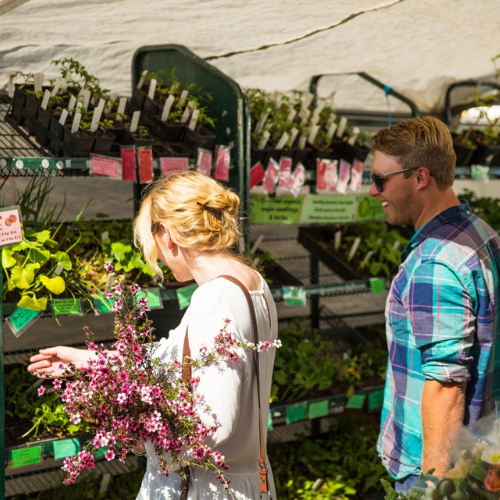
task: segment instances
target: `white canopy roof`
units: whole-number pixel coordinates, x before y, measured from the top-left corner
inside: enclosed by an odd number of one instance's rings
[[[89,71],[99,77],[103,86],[125,95],[130,94],[132,56],[140,46],[176,43],[184,45],[234,79],[243,87],[253,86],[271,90],[307,90],[312,75],[364,71],[413,100],[424,113],[442,110],[445,87],[451,82],[493,74],[491,58],[500,52],[500,6],[497,0],[301,0],[141,0],[31,0],[0,16],[0,85],[5,85],[10,72],[20,70],[27,72],[43,71],[48,77],[56,76],[50,60],[71,56],[85,65]],[[386,110],[384,93],[350,78],[342,82],[324,79],[319,94],[327,95],[336,89],[335,106]],[[391,102],[392,111],[397,110],[395,102]]]

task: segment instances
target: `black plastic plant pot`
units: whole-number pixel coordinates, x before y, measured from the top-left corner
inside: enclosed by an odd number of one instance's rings
[[[27,130],[29,134],[33,134],[34,128],[34,124],[36,120],[36,114],[33,114],[29,112],[26,108],[24,108],[21,119],[20,124],[21,125]]]
[[[64,130],[64,126],[59,123],[59,121],[52,117],[50,121],[49,129],[47,135],[47,142],[49,150],[56,156],[59,156]]]
[[[115,143],[121,146],[126,146],[135,145],[136,141],[134,137],[130,132],[129,129],[117,127],[115,128],[109,129],[114,138]]]
[[[271,158],[278,162],[282,156],[289,156],[286,151],[282,150],[274,149],[251,149],[251,162],[252,166],[256,164],[259,160],[264,169],[266,169]]]
[[[186,134],[184,142],[188,148],[192,151],[196,153],[199,147],[200,148],[213,151],[215,146],[216,136],[204,127],[202,127],[194,131],[188,128],[186,131]]]
[[[35,137],[39,144],[43,147],[47,147],[48,143],[48,135],[49,129],[43,124],[40,121],[36,120],[33,125],[33,133]]]
[[[11,114],[15,121],[19,124],[21,120],[23,111],[25,106],[26,93],[22,90],[16,84],[14,94],[12,100],[11,110]]]
[[[142,111],[144,103],[145,98],[147,97],[146,94],[136,87],[134,86],[132,96],[128,102],[127,107],[127,114],[131,114],[135,111]]]
[[[466,145],[459,142],[458,140],[454,139],[453,142],[453,148],[456,155],[456,166],[466,166],[470,165],[470,160],[473,154],[477,147],[477,146],[470,147]]]
[[[111,135],[106,136],[96,137],[94,143],[93,148],[93,152],[98,153],[110,153],[110,152],[115,141],[115,137]]]
[[[305,149],[301,150],[295,149],[283,152],[284,155],[290,155],[293,159],[293,164],[296,165],[300,162],[307,170],[313,170],[316,168],[315,155],[313,154],[313,150],[309,148],[310,149]]]
[[[158,104],[152,99],[146,95],[143,102],[143,107],[141,113],[141,120],[151,120],[159,114],[160,108]]]
[[[91,135],[84,135],[80,132],[73,134],[69,129],[65,128],[63,136],[63,142],[64,150],[74,153],[76,155],[85,154],[89,155],[92,150],[95,140],[95,136]]]
[[[334,232],[332,226],[316,226],[312,227],[299,227],[298,242],[301,244],[310,252],[339,276],[345,280],[353,280],[362,279],[362,276],[358,273],[345,261],[339,258],[333,251],[333,245],[331,242],[334,238]]]
[[[481,140],[477,140],[477,147],[471,156],[469,160],[468,165],[490,165],[492,160],[499,154],[500,150],[500,145],[488,145],[484,144]]]
[[[152,137],[148,136],[149,137],[138,137],[134,136],[135,142],[138,147],[140,147],[153,146],[153,145],[155,141]]]
[[[151,125],[151,129],[154,135],[164,142],[171,143],[180,143],[184,142],[188,126],[181,124],[171,124],[163,122],[158,119],[154,119]]]
[[[349,163],[352,164],[354,161],[356,159],[362,162],[364,162],[370,151],[370,149],[366,147],[360,146],[357,144],[353,145],[346,143],[348,142],[344,142],[341,148],[341,152],[340,157]]]

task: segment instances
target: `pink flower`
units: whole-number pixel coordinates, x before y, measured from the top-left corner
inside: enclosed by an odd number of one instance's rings
[[[43,395],[45,392],[45,388],[46,387],[42,386],[38,388],[38,396],[43,396]]]
[[[108,261],[104,266],[105,270],[109,272],[113,272],[115,268],[111,262],[112,261]]]
[[[113,460],[115,458],[115,454],[113,450],[113,449],[109,448],[105,453],[105,458],[109,461]]]
[[[62,385],[62,384],[61,380],[57,379],[54,379],[52,383],[53,383],[53,384],[56,389],[61,387]]]

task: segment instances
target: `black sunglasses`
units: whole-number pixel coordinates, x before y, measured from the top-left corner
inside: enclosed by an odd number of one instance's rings
[[[371,175],[372,181],[378,191],[381,192],[383,191],[383,183],[385,178],[392,175],[409,171],[413,171],[418,169],[422,167],[414,167],[416,168],[412,168],[404,169],[384,174],[373,174]]]

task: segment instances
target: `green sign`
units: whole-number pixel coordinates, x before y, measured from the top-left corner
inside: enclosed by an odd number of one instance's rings
[[[6,320],[14,335],[17,337],[19,336],[36,321],[39,317],[40,311],[35,311],[30,309],[22,308],[18,307]]]
[[[384,390],[375,392],[369,394],[368,399],[368,409],[371,410],[378,409],[382,407],[384,398]]]
[[[101,296],[93,298],[93,304],[96,315],[101,314],[109,313],[113,312],[112,309],[113,303],[114,303],[112,299],[108,299],[102,295]]]
[[[307,301],[306,291],[304,288],[296,287],[283,287],[283,294],[284,302],[285,306],[307,306]]]
[[[95,454],[95,458],[96,460],[102,457],[106,452],[109,448],[109,446],[104,446],[106,447],[102,447],[96,450]]]
[[[142,290],[138,291],[136,295],[138,299],[142,298],[147,296],[148,304],[149,309],[163,309],[163,303],[161,299],[161,292],[159,288],[149,288],[146,290]]]
[[[198,287],[197,283],[192,285],[188,286],[177,290],[177,297],[180,309],[187,308],[190,304],[192,295]]]
[[[360,394],[353,394],[349,399],[346,404],[346,408],[355,409],[362,409],[364,403],[366,398],[366,395]]]
[[[382,293],[386,291],[385,288],[385,279],[383,278],[370,278],[369,282],[372,293]]]
[[[293,422],[303,420],[307,418],[307,403],[299,403],[295,405],[286,408],[286,423],[289,424]]]
[[[271,197],[267,195],[250,195],[250,223],[292,223],[297,224],[301,222],[301,217],[304,201],[304,197],[282,196]]]
[[[272,429],[272,416],[271,411],[269,411],[268,416],[268,421],[267,425],[268,429]]]
[[[11,451],[11,467],[18,467],[40,463],[41,459],[42,446],[33,446],[14,450]]]
[[[54,459],[57,460],[64,458],[73,456],[77,454],[80,450],[80,444],[78,438],[74,438],[70,439],[66,439],[53,442],[54,455]]]
[[[67,298],[69,299],[54,299],[52,302],[53,311],[55,315],[83,315],[82,304],[81,299]]]
[[[474,181],[481,182],[485,182],[489,180],[489,170],[490,170],[488,166],[476,165],[472,165],[471,168],[471,179]]]
[[[328,399],[323,401],[315,402],[309,404],[308,413],[308,418],[311,419],[320,417],[327,416],[329,412],[329,403]]]
[[[356,195],[350,195],[346,196],[340,195],[309,195],[307,199],[302,222],[307,223],[349,223],[353,221],[356,198]]]
[[[382,208],[381,202],[376,198],[369,195],[359,195],[357,212],[355,218],[356,221],[372,220],[377,219],[385,219],[386,216]]]

